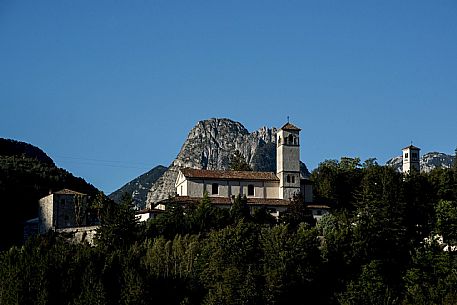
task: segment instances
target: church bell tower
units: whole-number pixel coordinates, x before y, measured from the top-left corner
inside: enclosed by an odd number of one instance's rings
[[[299,133],[301,129],[293,125],[288,122],[281,128],[277,131],[277,151],[276,149],[277,167],[276,174],[280,180],[279,191],[279,199],[292,199],[294,195],[300,192],[300,150]]]
[[[402,170],[405,174],[409,172],[412,168],[418,172],[420,172],[420,158],[419,154],[420,152],[420,148],[416,147],[411,144],[411,145],[406,147],[402,149],[403,154],[402,155],[403,165]]]

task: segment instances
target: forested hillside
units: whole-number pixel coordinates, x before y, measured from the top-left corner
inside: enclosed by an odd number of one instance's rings
[[[4,139],[0,139],[0,206],[1,210],[0,219],[0,249],[7,247],[14,243],[22,242],[24,221],[37,216],[38,202],[39,199],[49,194],[50,191],[55,191],[66,188],[92,195],[97,194],[97,189],[80,178],[74,176],[70,173],[63,169],[56,167],[53,161],[43,151],[36,147],[26,143]]]
[[[59,236],[51,235],[31,240],[23,247],[14,247],[0,254],[0,304],[288,304],[454,304],[457,297],[457,251],[449,251],[449,246],[457,244],[457,171],[455,167],[448,169],[437,169],[425,174],[413,173],[405,177],[390,167],[380,166],[372,159],[360,164],[358,159],[344,158],[339,161],[325,161],[310,175],[314,182],[317,201],[332,206],[333,212],[316,225],[299,197],[295,198],[288,211],[277,221],[262,209],[250,216],[244,198],[237,198],[231,210],[214,208],[206,196],[195,206],[170,205],[166,212],[145,224],[137,224],[131,207],[131,199],[125,197],[121,205],[101,204],[110,208],[105,210],[95,248],[85,244],[69,244]]]

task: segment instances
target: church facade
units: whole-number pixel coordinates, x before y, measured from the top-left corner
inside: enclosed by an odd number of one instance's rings
[[[246,196],[248,203],[251,207],[266,207],[275,215],[286,209],[294,195],[301,194],[304,198],[305,202],[309,203],[313,202],[312,186],[309,180],[300,174],[300,128],[288,123],[278,130],[276,137],[276,172],[234,171],[212,170],[206,170],[187,168],[180,169],[175,185],[177,196],[172,200],[185,203],[200,200],[206,192],[214,205],[229,207],[237,195]]]

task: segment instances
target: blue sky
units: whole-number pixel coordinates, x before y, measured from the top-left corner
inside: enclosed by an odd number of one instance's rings
[[[83,0],[29,1],[1,0],[0,8],[0,136],[28,142],[42,148],[60,166],[83,178],[108,193],[158,164],[167,165],[175,158],[190,129],[200,120],[213,117],[225,117],[241,122],[250,131],[266,126],[281,126],[289,115],[291,122],[302,128],[301,159],[312,169],[325,159],[338,159],[343,156],[374,157],[383,163],[412,141],[425,152],[434,151],[453,153],[457,142],[457,1],[427,1],[152,1],[87,1]]]

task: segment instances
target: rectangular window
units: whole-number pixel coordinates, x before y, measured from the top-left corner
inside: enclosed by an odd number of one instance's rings
[[[212,194],[214,195],[219,193],[219,187],[218,183],[213,183],[212,186],[212,190],[211,194]]]
[[[248,186],[248,196],[254,196],[254,185],[250,184]]]

